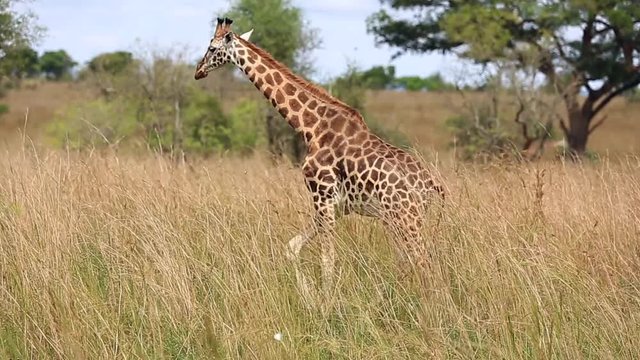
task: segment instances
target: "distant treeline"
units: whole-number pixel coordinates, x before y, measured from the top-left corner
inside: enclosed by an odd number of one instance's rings
[[[442,76],[438,73],[426,77],[410,76],[396,77],[396,70],[394,66],[374,66],[365,71],[355,70],[350,76],[355,76],[354,80],[358,81],[360,85],[368,89],[373,89],[378,90],[387,89],[413,91],[442,91],[455,89],[454,85],[444,80]]]

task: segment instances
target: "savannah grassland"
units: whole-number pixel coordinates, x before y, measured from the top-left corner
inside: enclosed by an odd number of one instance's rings
[[[246,159],[228,158],[195,159],[184,167],[155,154],[128,155],[105,152],[70,153],[51,149],[5,130],[6,147],[0,159],[0,359],[42,358],[137,358],[198,359],[227,358],[288,359],[557,359],[640,359],[640,159],[622,154],[638,149],[638,129],[614,132],[630,123],[610,119],[600,136],[601,146],[622,155],[592,163],[574,164],[548,161],[530,164],[472,165],[453,161],[442,148],[442,138],[429,144],[442,153],[424,152],[427,160],[436,160],[439,174],[450,192],[439,223],[432,214],[424,230],[425,245],[430,251],[430,270],[399,279],[389,239],[377,221],[358,217],[347,217],[338,223],[338,279],[329,312],[306,309],[297,292],[294,270],[285,256],[285,243],[308,223],[312,210],[298,170],[286,164],[274,165],[259,156]],[[400,128],[418,137],[441,133],[441,127],[401,114],[411,112],[427,116],[450,111],[451,106],[418,111],[408,106],[394,111],[391,102],[383,118],[401,117]],[[319,275],[319,247],[316,243],[303,252],[303,268],[311,274]],[[26,128],[37,140],[38,118],[53,110],[45,106],[33,110]],[[638,104],[615,103],[623,119],[637,117]],[[383,101],[376,101],[376,113],[381,113]],[[426,98],[412,104],[436,103]],[[282,342],[272,338],[281,331]]]

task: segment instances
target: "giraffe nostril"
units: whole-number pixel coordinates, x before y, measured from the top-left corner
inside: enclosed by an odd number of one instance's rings
[[[207,76],[207,72],[203,70],[197,70],[194,77],[196,81],[206,77]]]

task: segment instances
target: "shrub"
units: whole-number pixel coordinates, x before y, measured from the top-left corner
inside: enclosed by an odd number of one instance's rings
[[[57,116],[46,131],[54,145],[76,149],[100,147],[111,144],[125,144],[132,147],[147,146],[160,151],[169,151],[176,146],[175,122],[168,120],[174,115],[167,106],[160,109],[156,103],[156,113],[149,114],[144,105],[121,98],[111,101],[100,99],[71,106]],[[259,114],[258,105],[253,101],[244,101],[239,104],[228,114],[224,112],[218,99],[195,88],[188,97],[189,101],[185,106],[181,114],[184,151],[194,153],[209,154],[228,151],[247,154],[259,143],[261,132],[259,124]]]
[[[9,106],[6,104],[4,104],[0,103],[0,116],[5,114],[9,112]]]
[[[259,141],[260,132],[258,122],[260,117],[258,106],[254,101],[246,100],[237,105],[228,115],[224,113],[218,100],[214,97],[200,92],[192,99],[185,112],[185,150],[198,152],[207,154],[215,152],[231,151],[246,154],[251,152]]]
[[[135,109],[123,102],[110,102],[103,99],[98,99],[93,101],[72,105],[56,116],[46,130],[52,143],[57,146],[78,149],[90,147],[98,147],[118,143],[124,139],[130,139],[139,127],[135,119]]]
[[[446,121],[446,125],[451,131],[455,141],[450,144],[456,147],[461,158],[465,160],[485,160],[492,157],[500,157],[508,153],[513,153],[517,151],[513,144],[515,139],[510,134],[504,127],[500,125],[501,121],[498,117],[493,115],[489,106],[481,105],[474,116],[466,115],[461,115],[451,118]]]

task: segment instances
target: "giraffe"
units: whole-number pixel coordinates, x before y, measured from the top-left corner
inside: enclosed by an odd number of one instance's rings
[[[204,56],[196,67],[195,80],[205,78],[209,72],[229,62],[235,64],[264,95],[294,130],[304,137],[307,153],[302,166],[306,186],[312,197],[315,215],[309,228],[291,239],[288,244],[288,255],[293,260],[297,259],[302,248],[315,238],[321,240],[322,283],[325,292],[330,292],[333,286],[334,270],[336,257],[333,238],[336,219],[340,216],[352,213],[379,218],[394,235],[396,254],[401,261],[415,264],[425,259],[420,249],[424,210],[434,196],[444,198],[444,191],[416,157],[403,150],[388,144],[369,130],[360,113],[332,96],[320,87],[314,85],[295,74],[265,51],[248,40],[253,30],[239,36],[231,31],[232,19],[219,18],[216,29]],[[296,267],[296,277],[305,297],[310,297],[306,280]]]

